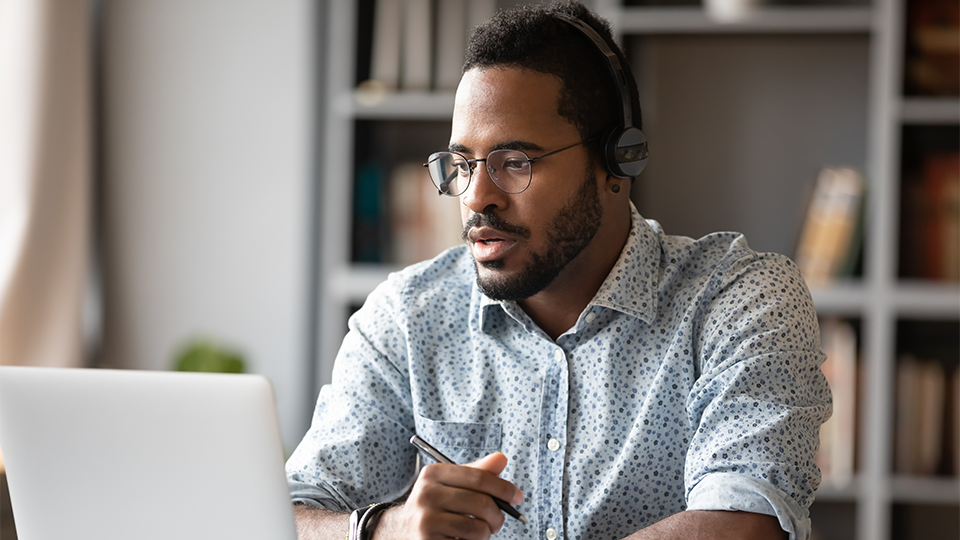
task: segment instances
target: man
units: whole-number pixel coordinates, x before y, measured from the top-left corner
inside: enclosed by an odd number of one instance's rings
[[[626,115],[608,62],[590,37],[558,12],[578,18],[600,34],[625,68],[633,117],[640,120],[635,85],[605,23],[577,3],[503,11],[474,32],[456,97],[449,151],[430,156],[430,173],[440,192],[459,197],[466,244],[390,276],[352,319],[337,361],[332,384],[322,389],[312,427],[286,465],[301,538],[364,538],[633,538],[808,538],[808,509],[820,479],[814,462],[819,426],[829,413],[830,394],[819,367],[822,360],[815,310],[796,267],[779,255],[752,252],[742,237],[727,232],[695,240],[665,235],[656,222],[642,220],[629,200],[629,180],[614,174],[603,149],[610,128],[623,127]],[[459,464],[418,465],[417,449],[407,442],[415,433]],[[504,516],[493,496],[519,508],[528,522]],[[363,530],[350,525],[348,512],[355,509]]]

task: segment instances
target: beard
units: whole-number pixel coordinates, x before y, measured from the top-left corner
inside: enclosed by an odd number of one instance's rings
[[[593,174],[588,172],[578,191],[565,206],[556,213],[546,232],[547,244],[545,250],[530,253],[530,259],[522,269],[514,275],[501,275],[481,277],[477,265],[482,264],[486,269],[499,270],[505,263],[500,259],[475,264],[478,288],[489,298],[499,301],[521,301],[535,295],[547,287],[573,259],[577,257],[592,240],[599,228],[603,212]],[[466,239],[469,228],[482,225],[513,234],[525,239],[531,235],[528,229],[508,223],[491,213],[471,215],[464,228],[462,238]]]

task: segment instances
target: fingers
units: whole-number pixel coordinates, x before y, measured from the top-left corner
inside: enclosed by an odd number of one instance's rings
[[[496,452],[464,466],[484,471],[493,476],[484,475],[477,480],[483,484],[482,491],[512,504],[516,505],[522,503],[523,497],[522,492],[513,484],[498,477],[505,467],[507,463],[507,457],[500,452]]]
[[[417,525],[413,532],[405,532],[401,537],[406,539],[415,538],[433,539],[438,538],[456,538],[462,540],[487,540],[496,532],[490,530],[490,524],[482,520],[461,514],[445,513],[439,514],[421,513],[414,521]],[[499,527],[495,530],[499,531]]]
[[[470,467],[452,465],[436,464],[424,467],[417,482],[421,489],[421,494],[431,507],[439,508],[445,511],[474,517],[490,524],[490,532],[495,533],[502,525],[504,518],[502,512],[494,502],[492,496],[502,497],[504,493],[511,498],[517,490],[512,484],[487,471]]]
[[[445,464],[434,464],[424,467],[404,507],[405,521],[404,529],[410,533],[410,537],[454,537],[464,539],[485,539],[499,531],[507,518],[493,500],[494,496],[513,504],[522,503],[522,493],[515,485],[498,477],[506,465],[507,459],[502,453],[497,452],[465,466]]]
[[[420,526],[421,530],[444,536],[460,538],[487,538],[501,529],[506,519],[503,513],[495,504],[489,495],[463,488],[450,486],[433,481],[431,471],[425,470],[418,482],[419,491],[416,486],[406,504],[413,503],[419,515]]]
[[[494,452],[474,462],[466,464],[465,466],[485,470],[495,475],[499,475],[507,465],[507,457],[502,452]]]

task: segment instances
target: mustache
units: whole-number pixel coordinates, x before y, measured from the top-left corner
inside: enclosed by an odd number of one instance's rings
[[[469,230],[476,227],[487,227],[524,238],[530,237],[530,231],[526,228],[505,221],[492,213],[482,213],[484,214],[473,213],[468,219],[462,231],[461,236],[461,241],[467,241]]]

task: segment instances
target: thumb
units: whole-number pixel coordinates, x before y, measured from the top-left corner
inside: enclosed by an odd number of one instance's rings
[[[469,467],[483,470],[491,473],[495,475],[499,475],[503,471],[507,464],[508,459],[502,452],[495,452],[473,462],[465,465]]]

